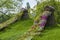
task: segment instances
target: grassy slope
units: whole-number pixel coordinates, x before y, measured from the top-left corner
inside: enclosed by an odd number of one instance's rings
[[[42,32],[40,36],[36,36],[31,40],[60,40],[60,25],[54,25],[56,26],[48,27],[46,28],[44,32]]]
[[[9,27],[0,32],[0,39],[5,40],[17,40],[19,36],[25,32],[25,30],[26,32],[28,28],[29,29],[33,23],[33,20],[30,19],[28,20],[19,21],[11,25],[9,25]]]
[[[30,27],[33,23],[32,24],[33,20],[29,19],[30,20],[19,21],[11,25],[9,25],[9,27],[0,32],[0,39],[5,40],[17,40],[20,36],[22,34],[26,31],[28,31],[26,30],[30,28]],[[56,25],[51,27],[46,27],[45,31],[43,32],[42,33],[40,36],[36,36],[31,40],[60,40],[60,25]]]

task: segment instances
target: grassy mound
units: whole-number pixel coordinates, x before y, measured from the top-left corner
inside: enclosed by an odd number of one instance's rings
[[[0,40],[17,40],[18,38],[19,36],[20,38],[20,34],[21,35],[29,29],[33,23],[33,20],[31,19],[27,19],[29,20],[25,20],[19,21],[13,24],[9,25],[10,26],[2,31],[0,31]]]

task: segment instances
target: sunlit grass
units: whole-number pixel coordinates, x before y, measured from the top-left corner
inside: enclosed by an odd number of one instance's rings
[[[46,28],[43,32],[42,32],[40,36],[36,36],[31,40],[60,40],[60,26],[56,25],[54,26],[49,27],[51,26],[47,27]]]
[[[25,20],[19,21],[10,25],[9,26],[9,27],[4,29],[4,30],[0,32],[0,39],[3,40],[17,40],[18,38],[19,36],[20,38],[20,34],[21,35],[29,29],[33,23],[33,20],[29,19],[27,20]]]

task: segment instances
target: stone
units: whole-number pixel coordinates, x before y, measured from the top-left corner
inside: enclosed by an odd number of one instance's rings
[[[23,13],[21,17],[21,19],[28,19],[29,18],[28,11],[27,9],[23,9],[23,11],[22,9]]]
[[[55,24],[55,20],[54,11],[55,11],[54,7],[51,6],[46,6],[45,9],[45,11],[47,7],[49,8],[47,10],[51,12],[51,15],[48,16],[46,25],[44,26],[51,26]]]

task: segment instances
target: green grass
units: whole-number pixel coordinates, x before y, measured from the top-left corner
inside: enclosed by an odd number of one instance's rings
[[[41,35],[36,36],[31,40],[60,40],[60,25],[55,25],[53,26],[49,27],[51,26],[47,27],[46,28],[41,34]]]
[[[2,31],[0,31],[0,40],[17,40],[18,38],[19,36],[20,38],[20,34],[21,35],[25,32],[32,26],[33,22],[33,20],[29,19],[27,20],[25,20],[19,21],[8,26],[8,28],[6,28]]]
[[[17,40],[20,36],[21,35],[29,29],[33,23],[33,20],[29,19],[27,20],[18,21],[8,26],[8,28],[6,28],[2,31],[0,31],[0,39],[3,40]],[[50,26],[45,28],[45,29],[41,34],[41,35],[36,36],[31,40],[60,40],[60,24],[52,26]]]

